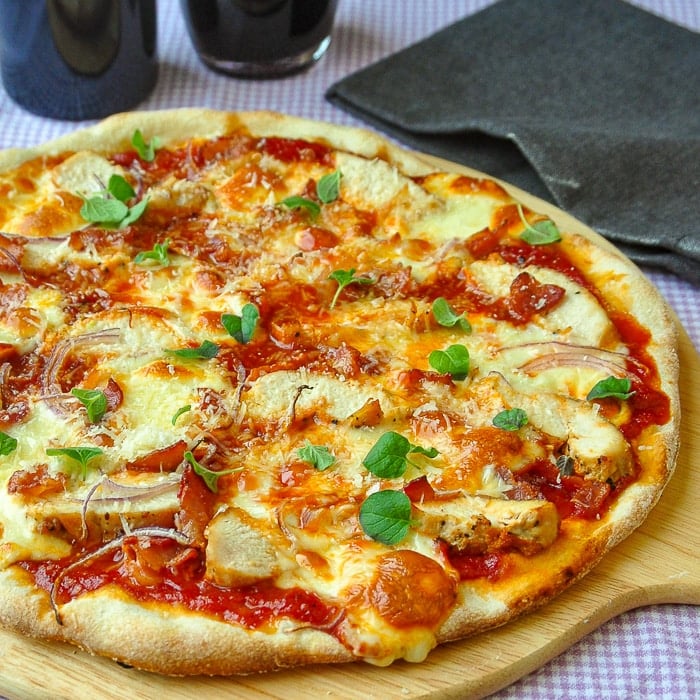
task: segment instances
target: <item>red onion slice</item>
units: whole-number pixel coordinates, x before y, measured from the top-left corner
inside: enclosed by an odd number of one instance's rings
[[[56,594],[61,581],[66,574],[91,560],[96,559],[122,546],[129,539],[144,539],[163,538],[170,539],[183,546],[188,546],[192,545],[192,540],[180,531],[174,529],[159,527],[141,527],[122,535],[81,557],[62,570],[53,582],[50,591],[50,603],[58,624],[63,625],[56,599]]]
[[[63,338],[54,346],[43,372],[41,383],[42,397],[49,401],[49,405],[53,411],[60,415],[65,415],[61,402],[56,399],[65,398],[58,380],[58,376],[69,354],[78,350],[102,343],[114,343],[119,339],[121,331],[117,328],[108,328],[97,331],[83,334],[73,337]]]
[[[531,374],[557,367],[586,367],[598,369],[619,377],[632,376],[631,372],[627,369],[629,364],[639,366],[638,361],[622,352],[611,351],[587,345],[572,344],[559,341],[541,341],[521,344],[502,348],[498,351],[499,354],[513,350],[531,349],[540,350],[540,354],[520,365],[518,370]]]

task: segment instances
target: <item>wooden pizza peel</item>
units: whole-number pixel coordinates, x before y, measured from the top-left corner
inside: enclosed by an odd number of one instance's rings
[[[423,699],[428,700],[464,700],[483,697],[510,684],[537,669],[614,616],[640,606],[663,603],[700,604],[700,457],[700,357],[679,323],[680,386],[682,411],[681,444],[676,471],[656,507],[642,526],[603,559],[592,572],[543,608],[494,630],[435,649],[423,664],[398,662],[385,669],[362,663],[308,667],[262,675],[225,678],[194,677],[168,678],[127,668],[106,659],[91,656],[69,645],[31,640],[0,629],[0,696],[14,700],[79,700],[86,699],[189,700],[193,698],[291,700]],[[548,215],[565,231],[583,231],[608,244],[575,219],[545,201],[505,184],[515,197],[534,210]],[[436,167],[481,176],[473,170],[433,157],[421,156]]]

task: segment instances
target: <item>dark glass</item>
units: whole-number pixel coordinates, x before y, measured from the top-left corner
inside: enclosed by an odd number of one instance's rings
[[[206,65],[220,72],[243,77],[275,77],[299,71],[311,65],[321,57],[329,45],[333,22],[338,0],[181,0],[181,5],[188,31],[199,56]]]
[[[131,108],[148,96],[157,81],[156,30],[156,0],[0,0],[0,60],[3,84],[10,97],[27,110],[43,116],[74,120],[99,118]]]

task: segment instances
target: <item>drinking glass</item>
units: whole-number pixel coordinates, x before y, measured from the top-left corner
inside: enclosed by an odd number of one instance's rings
[[[75,120],[101,118],[115,112],[128,110],[147,97],[157,81],[156,30],[156,0],[0,0],[0,67],[3,85],[11,98],[26,110],[47,117]]]
[[[180,0],[187,29],[200,59],[210,68],[229,75],[246,78],[274,78],[297,72],[309,67],[322,57],[330,44],[332,28],[338,0]]]

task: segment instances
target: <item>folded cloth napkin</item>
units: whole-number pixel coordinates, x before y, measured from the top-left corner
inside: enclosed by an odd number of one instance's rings
[[[700,35],[619,0],[502,0],[407,48],[345,78],[328,88],[326,99],[414,148],[471,166],[555,203],[601,233],[639,263],[664,267],[700,285]]]

